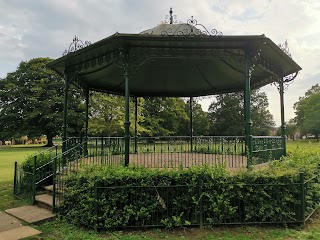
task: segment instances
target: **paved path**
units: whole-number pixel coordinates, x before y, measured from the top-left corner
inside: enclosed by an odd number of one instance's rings
[[[27,225],[30,224],[39,224],[39,223],[53,218],[55,215],[51,213],[51,211],[39,207],[35,205],[33,206],[25,206],[6,210],[5,212],[0,212],[0,240],[15,240],[37,235],[41,234],[41,232]]]

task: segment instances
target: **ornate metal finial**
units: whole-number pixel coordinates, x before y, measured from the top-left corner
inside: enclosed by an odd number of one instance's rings
[[[173,11],[171,6],[170,8],[170,12],[169,10],[170,18],[170,24],[173,24],[173,16],[172,15]]]
[[[165,19],[164,23],[169,24],[167,23],[172,24],[177,23],[177,16],[172,14],[174,13],[173,12],[172,7],[170,7],[169,13],[170,14],[165,16],[166,21]],[[169,23],[167,20],[169,17]]]
[[[292,57],[289,51],[288,43],[287,39],[286,39],[284,44],[278,44],[279,48],[284,52],[291,58],[292,58]]]
[[[90,41],[85,41],[85,43],[84,43],[75,36],[75,39],[74,37],[73,41],[69,46],[68,51],[67,49],[63,52],[63,56],[67,55],[78,50],[88,46],[92,44],[91,43]]]

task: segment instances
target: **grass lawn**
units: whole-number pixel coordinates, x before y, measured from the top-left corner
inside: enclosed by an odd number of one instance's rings
[[[43,232],[42,236],[28,239],[49,239],[56,240],[60,239],[77,240],[112,239],[132,240],[147,239],[145,240],[158,239],[170,239],[174,240],[183,239],[202,239],[213,240],[217,239],[232,240],[253,240],[257,239],[264,240],[282,240],[309,239],[320,240],[320,210],[313,217],[311,221],[306,224],[305,229],[299,226],[287,228],[286,227],[265,225],[255,226],[241,226],[219,227],[214,227],[202,229],[196,228],[184,228],[167,230],[165,229],[152,229],[113,231],[96,233],[90,230],[82,229],[69,224],[66,221],[58,219],[54,221],[45,223],[39,226],[34,227]]]
[[[320,148],[320,140],[319,142],[314,139],[310,140],[300,140],[296,141],[288,140],[286,143],[287,148],[287,152],[289,152],[296,148],[308,149],[309,148]]]
[[[103,232],[97,233],[76,227],[60,219],[42,224],[35,227],[44,233],[40,236],[27,239],[50,239],[54,240],[63,239],[73,240],[84,239],[120,239],[127,240],[150,239],[204,239],[249,240],[254,239],[269,240],[309,239],[320,240],[320,211],[319,209],[307,223],[305,228],[297,227],[292,227],[288,228],[279,226],[262,225],[258,226],[243,226],[215,227],[206,229],[192,228],[185,228],[169,230],[161,229],[146,229]],[[17,146],[0,148],[0,211],[11,208],[28,204],[24,201],[13,198],[13,170],[15,161],[21,163],[27,155],[34,154],[39,151],[45,150],[45,148],[37,146],[19,147]],[[302,141],[287,141],[287,148],[289,152],[298,146],[300,148],[320,148],[320,143],[316,142]]]
[[[12,146],[1,146],[0,149],[0,182],[13,181],[14,169],[14,162],[16,161],[19,163],[23,162],[25,158],[29,155],[37,153],[38,152],[47,149],[38,145],[14,145]]]

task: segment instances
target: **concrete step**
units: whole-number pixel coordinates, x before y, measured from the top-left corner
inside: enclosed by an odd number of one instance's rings
[[[53,196],[48,194],[42,194],[40,195],[36,195],[35,198],[36,201],[38,206],[42,208],[43,208],[47,209],[51,211],[52,210],[53,202]],[[57,197],[56,200],[56,206],[59,206],[59,203]]]
[[[53,192],[53,185],[48,185],[50,186],[46,186],[45,189],[47,193],[48,194],[52,196]],[[63,192],[63,188],[56,186],[56,190],[55,188],[56,194],[62,194]]]
[[[55,217],[55,213],[54,215],[51,210],[45,209],[40,207],[36,205],[29,205],[27,206],[19,207],[6,210],[5,212],[18,219],[30,224],[39,224],[51,219]]]
[[[16,228],[1,232],[0,233],[0,239],[7,240],[16,240],[33,236],[41,234],[41,232],[29,226],[21,226]]]

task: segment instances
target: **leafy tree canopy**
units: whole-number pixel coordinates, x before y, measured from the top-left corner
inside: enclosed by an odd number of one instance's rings
[[[4,139],[22,135],[37,136],[42,134],[46,134],[48,139],[48,145],[52,145],[52,136],[61,133],[63,104],[63,91],[64,81],[59,75],[44,66],[53,59],[46,58],[36,58],[28,61],[24,61],[20,63],[16,71],[8,74],[5,78],[0,80],[0,126],[2,130],[2,135],[0,137]],[[69,102],[69,117],[68,130],[74,134],[80,132],[83,125],[83,113],[84,107],[80,95],[73,87],[70,92],[71,96]]]
[[[143,111],[144,121],[143,125],[146,130],[147,128],[146,136],[160,136],[185,135],[189,135],[189,128],[187,128],[189,120],[189,117],[186,111],[186,103],[180,98],[163,98],[156,97],[152,98],[145,98],[143,107],[144,107]]]
[[[193,122],[193,135],[196,136],[207,135],[209,134],[209,130],[210,124],[207,112],[204,112],[201,106],[194,98],[192,102]],[[190,115],[190,113],[189,100],[186,105],[186,111],[188,115],[189,117]],[[189,131],[190,126],[189,125],[185,127],[187,131],[185,134],[185,135],[189,135],[190,129]]]
[[[320,129],[320,86],[317,84],[313,86],[307,91],[306,92],[304,97],[300,97],[298,102],[294,103],[294,107],[296,115],[295,119],[294,119],[297,125],[300,129],[302,134],[311,134],[315,135],[316,138],[319,139]]]
[[[243,93],[230,93],[226,94],[216,95],[216,100],[213,101],[209,107],[209,111],[208,113],[210,121],[210,129],[209,131],[210,135],[224,135],[228,136],[233,135],[237,135],[239,136],[244,135],[244,129],[245,125],[244,118],[244,108]],[[252,135],[269,135],[270,130],[275,124],[272,115],[267,108],[268,106],[268,100],[265,92],[261,92],[258,90],[254,90],[251,94],[251,119],[253,123],[252,128]]]
[[[125,103],[123,96],[111,95],[97,92],[93,92],[90,97],[89,106],[90,104],[89,130],[89,134],[98,135],[103,133],[106,136],[123,136],[124,134]],[[150,132],[143,127],[144,117],[142,114],[144,99],[140,98],[138,100],[138,119],[137,130],[139,135]],[[131,99],[130,104],[130,132],[132,136],[134,134],[135,108],[135,101]]]

